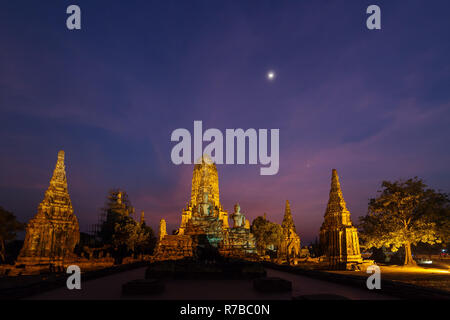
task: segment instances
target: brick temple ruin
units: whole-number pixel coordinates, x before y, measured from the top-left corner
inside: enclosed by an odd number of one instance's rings
[[[174,234],[167,234],[165,219],[160,220],[159,238],[154,254],[150,260],[174,260],[192,257],[198,259],[199,251],[208,250],[207,255],[214,251],[221,256],[253,260],[260,260],[256,248],[256,241],[250,227],[250,222],[241,211],[240,204],[235,204],[233,213],[229,216],[220,201],[218,172],[216,166],[208,156],[203,156],[200,162],[194,166],[190,199],[181,213],[181,224]],[[37,213],[27,224],[25,240],[15,266],[10,266],[10,275],[29,274],[63,269],[71,264],[76,264],[85,269],[100,268],[113,265],[114,261],[109,255],[95,258],[83,255],[78,256],[73,252],[80,239],[79,225],[73,209],[69,193],[64,160],[65,156],[64,151],[59,151],[55,168],[43,200],[38,207]],[[324,255],[318,261],[326,261],[329,269],[339,269],[356,270],[364,268],[371,261],[363,261],[360,252],[358,233],[352,222],[342,194],[337,171],[333,169],[328,203],[320,233],[320,242]],[[301,241],[294,224],[289,202],[287,200],[282,225],[283,239],[277,248],[278,261],[296,265],[301,254]],[[141,223],[146,219],[141,212]],[[229,217],[232,221],[232,227],[229,223]]]
[[[23,247],[18,258],[17,265],[35,266],[51,264],[57,266],[62,266],[64,259],[75,259],[73,251],[80,238],[79,227],[78,220],[74,214],[72,205],[68,190],[64,159],[65,155],[64,151],[59,151],[56,165],[48,188],[45,193],[43,201],[39,204],[37,214],[27,223],[26,235]]]
[[[330,269],[343,269],[350,270],[363,269],[369,262],[363,261],[360,252],[359,239],[357,229],[353,225],[350,217],[350,213],[346,205],[341,188],[338,174],[336,169],[332,170],[331,186],[327,208],[324,217],[324,221],[320,229],[320,243],[326,257]]]
[[[250,222],[240,210],[239,204],[234,205],[234,211],[231,217],[234,226],[229,227],[228,214],[220,203],[218,174],[216,166],[207,155],[202,157],[199,163],[194,166],[190,201],[182,211],[180,228],[172,235],[167,234],[165,219],[161,220],[159,241],[156,250],[155,256],[156,260],[173,260],[196,256],[197,249],[210,247],[217,250],[220,255],[230,257],[257,258],[256,251],[255,239],[250,230]]]

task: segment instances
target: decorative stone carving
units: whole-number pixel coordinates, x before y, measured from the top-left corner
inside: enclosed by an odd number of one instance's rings
[[[359,264],[363,261],[360,253],[359,240],[357,230],[352,224],[350,217],[350,213],[346,206],[341,189],[337,172],[334,168],[332,171],[331,190],[330,189],[329,199],[324,217],[324,221],[320,229],[320,242],[331,268],[336,269],[355,269],[355,264]]]
[[[234,223],[233,227],[236,228],[240,227],[244,227],[245,225],[246,220],[244,215],[240,213],[240,205],[238,204],[237,203],[234,207],[234,212],[231,216],[231,219],[232,217]]]
[[[198,213],[202,216],[210,216],[210,215],[212,212],[212,205],[209,203],[208,198],[208,193],[206,192],[204,192],[202,201],[198,206]]]
[[[76,245],[79,241],[79,228],[78,221],[73,212],[71,201],[68,191],[64,160],[65,155],[63,151],[59,151],[57,161],[49,187],[45,193],[43,201],[39,205],[37,214],[28,222],[24,244],[18,258],[17,264],[34,265],[38,265],[49,264],[58,266],[62,265],[65,259],[74,258],[73,251]]]

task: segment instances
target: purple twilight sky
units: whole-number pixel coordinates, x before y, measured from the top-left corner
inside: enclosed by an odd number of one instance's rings
[[[181,220],[181,210],[189,199],[193,165],[172,165],[170,134],[176,128],[186,128],[193,132],[193,120],[202,120],[204,128],[258,128],[280,128],[280,170],[276,176],[259,176],[259,165],[218,165],[222,205],[231,213],[234,203],[239,202],[243,212],[250,220],[266,212],[271,220],[281,222],[286,198],[290,200],[296,226],[304,244],[314,240],[321,225],[328,197],[332,167],[338,169],[344,194],[354,222],[367,211],[368,199],[376,195],[382,180],[420,176],[429,186],[446,192],[450,191],[450,25],[448,1],[268,1],[264,0],[114,1],[46,1],[34,2],[17,0],[0,3],[0,165],[0,205],[25,222],[34,215],[47,187],[60,149],[65,150],[69,189],[75,211],[83,231],[96,221],[108,189],[119,186],[127,191],[137,211],[145,210],[148,223],[155,228],[162,217],[166,218],[169,230],[176,228]],[[69,4],[78,4],[82,11],[82,30],[70,31],[65,27],[66,9]],[[382,30],[371,31],[366,28],[366,7],[377,3],[382,9]],[[270,70],[277,72],[274,81],[268,81],[265,74]]]

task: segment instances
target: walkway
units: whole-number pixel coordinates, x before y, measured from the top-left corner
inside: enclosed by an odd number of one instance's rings
[[[140,268],[84,282],[81,290],[69,290],[65,288],[61,288],[39,294],[29,298],[42,300],[51,299],[76,299],[93,300],[100,299],[104,300],[119,299],[140,299],[163,300],[234,300],[290,300],[292,296],[319,294],[331,294],[344,296],[350,299],[362,299],[369,300],[390,299],[394,298],[363,288],[357,288],[284,272],[276,270],[268,269],[268,276],[275,276],[292,281],[293,287],[292,293],[282,294],[266,294],[255,291],[252,285],[252,280],[166,280],[164,293],[142,297],[122,297],[121,288],[124,283],[132,280],[144,278],[146,268]]]

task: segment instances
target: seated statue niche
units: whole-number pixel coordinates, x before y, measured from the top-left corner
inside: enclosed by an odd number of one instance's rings
[[[206,193],[203,193],[203,199],[201,203],[199,204],[198,209],[198,213],[202,216],[209,216],[211,213],[211,206],[208,200],[208,193],[204,192]]]
[[[246,221],[245,217],[240,211],[240,205],[238,204],[237,203],[234,207],[234,212],[231,216],[232,220],[233,218],[234,226],[232,227],[236,228],[241,227],[245,227],[245,223]]]

